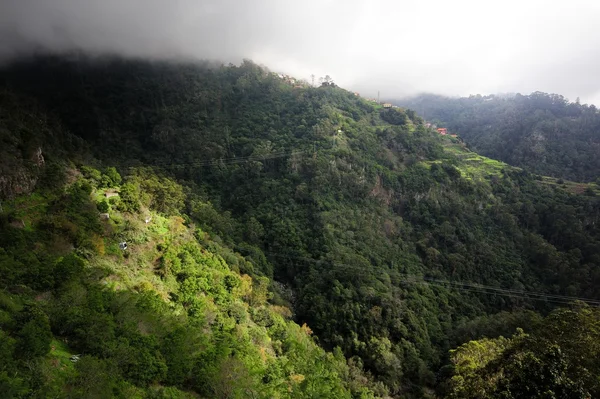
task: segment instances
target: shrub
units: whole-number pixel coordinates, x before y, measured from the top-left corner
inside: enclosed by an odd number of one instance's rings
[[[101,183],[103,187],[115,187],[121,184],[122,180],[121,176],[120,175],[114,167],[108,167],[105,171],[101,178]]]
[[[104,213],[108,212],[110,209],[110,207],[107,201],[105,200],[100,201],[102,202],[97,203],[97,210],[98,208],[99,212]]]
[[[19,356],[29,359],[36,357],[43,356],[49,352],[52,335],[48,317],[44,312],[37,308],[29,305],[20,315],[22,325],[18,333],[19,340],[17,346],[17,352]]]

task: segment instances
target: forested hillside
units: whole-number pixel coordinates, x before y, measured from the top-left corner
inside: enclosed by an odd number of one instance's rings
[[[0,357],[0,389],[3,398],[22,397],[122,398],[133,397],[167,398],[222,397],[351,397],[371,397],[359,369],[347,365],[341,353],[326,353],[310,339],[310,328],[290,322],[290,309],[269,304],[268,278],[256,274],[252,277],[241,270],[252,270],[253,263],[211,238],[209,234],[179,215],[176,207],[183,204],[182,186],[165,178],[130,177],[125,184],[119,185],[119,175],[111,168],[104,174],[90,167],[70,167],[71,180],[63,190],[45,190],[13,203],[1,220],[0,257],[3,290],[0,294]],[[154,190],[141,202],[128,190],[139,185],[146,188],[155,183]],[[173,206],[167,213],[157,213],[155,208]],[[121,193],[107,201],[105,195],[115,191]],[[144,207],[148,200],[154,205],[151,209]],[[110,215],[107,220],[97,214]]]
[[[529,95],[499,96],[474,96],[459,98],[451,98],[435,95],[424,95],[397,101],[398,105],[406,106],[416,110],[428,120],[448,128],[466,141],[473,150],[489,157],[501,160],[515,166],[519,166],[538,174],[578,181],[596,181],[600,176],[600,114],[595,106],[571,102],[559,95],[537,92]]]
[[[558,362],[571,371],[584,356],[596,356],[592,349],[557,359],[532,341],[548,322],[560,327],[565,310],[552,310],[578,299],[600,300],[600,204],[596,185],[579,185],[577,190],[472,152],[458,140],[429,131],[412,110],[385,109],[329,84],[318,88],[290,84],[252,62],[227,66],[110,59],[43,57],[6,66],[0,73],[0,139],[2,143],[2,202],[0,246],[0,325],[1,343],[0,388],[14,397],[293,397],[461,397],[482,378],[477,369],[460,366],[459,357],[471,340],[491,340],[490,353],[474,357],[512,361],[516,348],[536,354],[550,369]],[[592,381],[569,371],[573,383],[564,392],[596,392]],[[485,389],[506,398],[518,397],[517,390]],[[569,333],[586,335],[596,324],[589,322]],[[568,345],[558,340],[551,348]]]

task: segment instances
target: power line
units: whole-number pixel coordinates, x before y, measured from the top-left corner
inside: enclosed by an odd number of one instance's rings
[[[424,279],[431,282],[438,283],[456,285],[464,286],[477,289],[493,290],[498,291],[520,295],[525,294],[531,296],[542,296],[547,298],[551,298],[562,299],[572,301],[588,301],[597,302],[598,305],[600,305],[600,300],[595,300],[586,298],[553,294],[546,293],[533,291],[529,291],[509,289],[485,285],[476,283],[460,282],[446,280],[442,280],[431,278],[424,277]]]
[[[407,278],[412,278],[414,282],[442,286],[450,286],[461,291],[490,294],[494,294],[525,299],[535,299],[558,303],[567,304],[573,301],[581,301],[593,305],[600,306],[600,301],[587,298],[562,295],[531,291],[508,289],[481,284],[476,283],[444,280],[412,274],[404,273],[391,269],[387,269],[386,272]],[[226,164],[238,164],[253,161],[262,161],[304,154],[309,150],[287,152],[283,151],[275,152],[265,155],[254,155],[239,157],[222,158],[206,160],[201,160],[185,163],[154,164],[147,167],[156,168],[182,166],[206,166]],[[356,266],[349,265],[326,260],[319,260],[303,257],[292,257],[269,252],[264,252],[271,255],[271,256],[302,260],[315,263],[329,263],[338,268],[346,268],[358,270]],[[45,205],[47,204],[38,204],[24,208],[17,208],[19,211]],[[360,270],[362,275],[370,277],[376,277],[371,274],[366,274],[364,270]],[[419,277],[422,280],[414,280]],[[129,167],[130,170],[136,167]]]
[[[488,294],[498,295],[508,297],[530,300],[537,300],[559,304],[568,305],[572,303],[572,301],[564,300],[560,300],[543,297],[530,297],[526,295],[517,295],[509,293],[505,293],[496,291],[491,291],[472,289],[458,286],[454,286],[450,289],[457,289],[457,290],[471,293]],[[422,281],[422,284],[430,285],[434,285],[441,286],[441,284]],[[593,305],[598,306],[599,304],[593,301],[587,303]]]
[[[439,279],[408,273],[403,273],[392,269],[376,268],[372,271],[384,271],[390,274],[396,274],[397,277],[405,277],[404,281],[429,285],[442,286],[467,292],[486,294],[492,294],[530,300],[542,300],[562,304],[569,304],[575,301],[579,301],[596,306],[600,306],[600,300],[580,297],[569,296],[532,291],[508,289],[487,285],[468,282],[452,281]],[[359,271],[361,275],[371,277],[377,277],[371,273],[367,274],[365,270],[356,266],[325,260],[320,260],[303,257],[296,257],[277,254],[269,252],[264,253],[272,256],[291,259],[295,259],[322,264],[330,264],[339,269],[353,270]]]
[[[130,171],[139,168],[143,168],[145,167],[157,169],[165,169],[169,167],[198,166],[215,166],[224,164],[227,165],[239,164],[253,161],[257,161],[259,162],[268,160],[288,157],[298,155],[306,154],[310,152],[310,150],[299,150],[295,151],[279,151],[264,155],[252,155],[240,157],[236,157],[222,158],[199,160],[186,163],[157,163],[150,165],[133,166],[127,167]],[[43,203],[21,208],[15,208],[20,211],[46,205],[48,204]],[[43,171],[47,175],[58,175],[60,171]],[[2,205],[0,202],[0,212],[3,213]]]
[[[240,157],[220,158],[199,160],[180,163],[155,163],[148,165],[138,166],[141,167],[159,168],[166,167],[189,166],[209,166],[225,164],[237,164],[254,161],[263,161],[273,159],[289,157],[296,155],[300,155],[308,153],[308,150],[302,150],[300,151],[293,151],[289,152],[285,151],[276,152],[264,155],[253,155]],[[138,168],[135,166],[130,166],[129,169],[133,169]]]
[[[195,167],[227,165],[240,164],[253,161],[263,162],[263,161],[299,155],[307,154],[311,152],[311,150],[298,150],[300,151],[282,152],[276,152],[265,155],[253,155],[240,157],[220,158],[199,160],[182,163],[157,163],[123,167],[131,171],[140,168],[162,169],[165,170],[172,167],[197,166]],[[42,173],[48,176],[57,176],[62,173],[59,171],[49,171],[47,170]]]
[[[556,295],[545,295],[530,296],[530,293],[526,291],[522,291],[522,294],[517,294],[497,288],[491,289],[492,290],[474,288],[467,286],[453,285],[450,287],[446,287],[445,283],[432,282],[424,279],[421,283],[431,285],[443,286],[447,288],[460,290],[466,292],[486,294],[496,295],[531,300],[542,300],[544,301],[567,305],[573,302],[573,300],[565,299],[569,297],[563,297]],[[581,300],[579,301],[585,302],[591,305],[599,306],[600,302],[589,299]]]

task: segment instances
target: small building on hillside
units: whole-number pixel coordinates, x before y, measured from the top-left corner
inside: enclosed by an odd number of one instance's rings
[[[21,229],[25,228],[25,221],[24,223],[23,219],[14,219],[16,220],[12,220],[9,224],[11,224],[9,225],[15,228]]]
[[[383,108],[392,108],[392,104],[388,103],[383,103]]]
[[[447,128],[437,128],[438,133],[441,135],[447,135]]]

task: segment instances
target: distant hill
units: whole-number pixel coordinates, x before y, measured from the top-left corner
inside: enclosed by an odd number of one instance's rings
[[[428,94],[395,101],[395,104],[411,108],[430,121],[435,122],[460,135],[472,149],[486,156],[504,161],[512,165],[523,167],[534,173],[579,181],[593,181],[600,178],[600,114],[594,105],[584,105],[570,101],[559,95],[536,92],[529,95],[499,96],[474,96],[459,98],[453,98]]]

